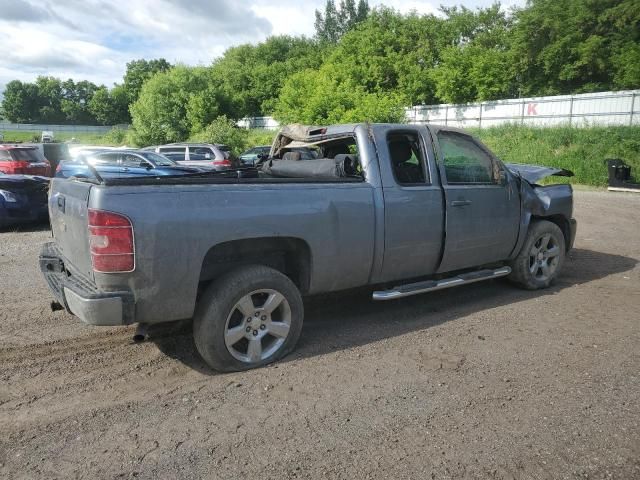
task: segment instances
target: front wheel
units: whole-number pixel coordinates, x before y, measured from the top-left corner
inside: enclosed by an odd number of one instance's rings
[[[521,287],[531,290],[546,288],[556,279],[563,265],[565,256],[565,241],[563,233],[557,225],[549,221],[539,220],[531,224],[525,241],[519,254],[511,263],[512,272],[508,278]]]
[[[275,361],[287,354],[295,347],[301,332],[303,320],[303,302],[299,291],[290,279],[278,271],[258,264],[239,268],[221,277],[210,285],[200,301],[194,319],[194,339],[197,350],[209,366],[218,371],[238,371],[258,367]]]

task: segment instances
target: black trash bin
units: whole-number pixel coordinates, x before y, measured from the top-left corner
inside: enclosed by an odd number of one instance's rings
[[[622,159],[606,159],[605,161],[607,165],[608,171],[608,178],[609,186],[619,186],[625,183],[629,183],[631,178],[631,167],[626,164]]]

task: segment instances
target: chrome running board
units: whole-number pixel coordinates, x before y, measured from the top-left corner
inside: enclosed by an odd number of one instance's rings
[[[409,296],[458,286],[501,277],[505,276],[511,273],[511,268],[507,266],[495,269],[489,269],[460,274],[449,278],[438,280],[430,280],[398,286],[388,290],[374,291],[372,296],[373,300],[391,300]]]

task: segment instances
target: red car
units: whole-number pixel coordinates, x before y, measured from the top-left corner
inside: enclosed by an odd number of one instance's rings
[[[37,147],[30,146],[8,145],[0,145],[0,173],[11,174],[40,175],[38,176],[51,176],[51,169],[48,161]]]

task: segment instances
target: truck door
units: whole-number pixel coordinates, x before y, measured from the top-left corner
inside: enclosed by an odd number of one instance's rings
[[[442,129],[436,131],[439,147],[439,164],[446,203],[446,238],[443,258],[438,272],[444,272],[482,265],[507,259],[516,242],[520,221],[520,202],[518,190],[514,180],[489,150],[471,136],[458,131]]]
[[[381,281],[389,281],[424,276],[435,272],[438,266],[442,250],[443,232],[443,196],[439,184],[430,136],[424,126],[405,125],[400,127],[376,128],[376,144],[381,172],[384,200],[385,243],[381,277]]]

